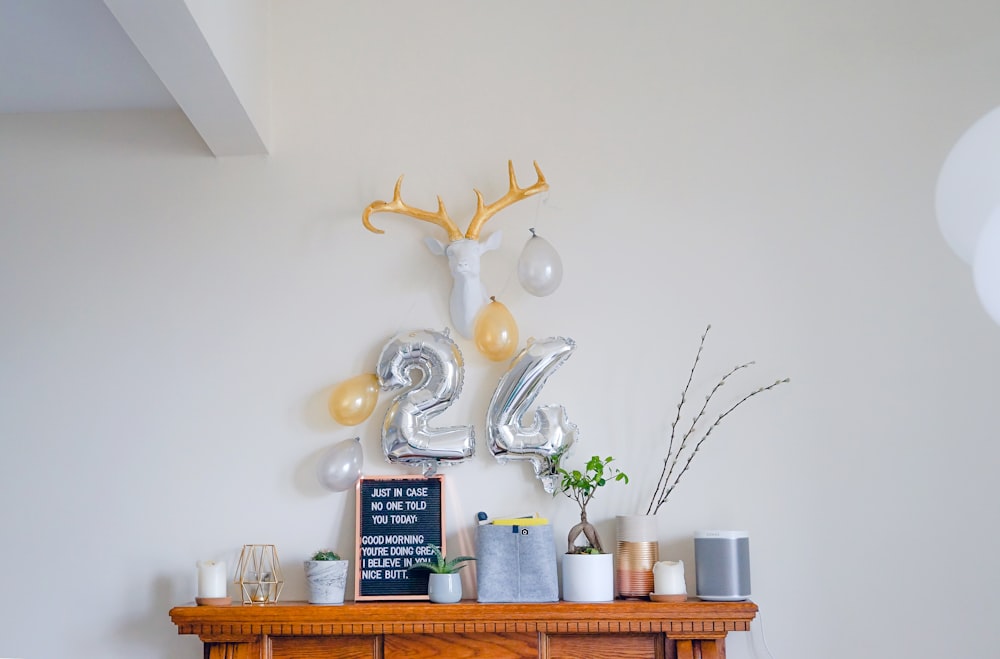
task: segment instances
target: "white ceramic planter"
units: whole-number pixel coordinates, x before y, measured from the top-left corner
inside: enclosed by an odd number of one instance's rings
[[[457,573],[432,573],[429,575],[428,588],[428,594],[431,602],[440,603],[455,603],[460,601],[462,597],[462,591],[461,574]]]
[[[313,604],[343,604],[347,577],[348,560],[322,561],[316,561],[308,560],[303,562],[309,592],[308,603]]]
[[[614,563],[612,554],[564,554],[562,564],[563,588],[563,600],[575,602],[609,602],[614,600]]]

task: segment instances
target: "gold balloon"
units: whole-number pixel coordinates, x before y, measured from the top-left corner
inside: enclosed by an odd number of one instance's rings
[[[373,411],[378,399],[379,389],[377,376],[373,373],[356,376],[343,382],[335,387],[328,400],[328,406],[331,417],[340,424],[350,426],[359,424],[368,418]]]
[[[484,356],[493,361],[503,361],[511,358],[516,350],[518,343],[518,328],[512,315],[506,306],[491,297],[491,300],[480,312],[477,318],[474,333],[477,348]]]

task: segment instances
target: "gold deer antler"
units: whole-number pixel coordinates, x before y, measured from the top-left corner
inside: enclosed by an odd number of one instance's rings
[[[449,241],[455,241],[463,238],[462,232],[447,213],[442,198],[438,196],[438,211],[434,213],[409,206],[402,201],[400,192],[403,175],[396,182],[392,202],[378,200],[371,203],[363,212],[362,220],[365,227],[376,234],[385,232],[372,225],[369,219],[372,213],[391,212],[408,216],[440,226],[448,233]],[[537,180],[535,184],[527,188],[518,187],[512,161],[508,161],[509,177],[509,191],[492,204],[485,205],[481,192],[477,189],[474,190],[477,198],[477,208],[464,237],[471,240],[477,240],[483,225],[498,212],[504,208],[530,196],[549,189],[544,176],[537,163],[533,162],[537,175]]]
[[[392,202],[387,202],[380,200],[374,201],[363,211],[362,220],[365,227],[372,232],[382,234],[384,230],[379,229],[370,223],[370,214],[380,212],[391,212],[401,214],[434,224],[443,228],[447,231],[450,241],[462,239],[462,232],[448,215],[441,197],[437,196],[438,204],[438,211],[434,213],[409,206],[402,201],[400,193],[403,176],[401,175],[396,182]]]
[[[509,177],[509,188],[508,192],[492,204],[485,206],[482,195],[478,189],[474,190],[477,197],[477,209],[466,233],[465,237],[471,240],[477,240],[482,226],[500,210],[530,196],[548,189],[548,185],[543,174],[536,161],[533,163],[537,174],[537,183],[527,188],[519,188],[517,184],[514,167],[512,161],[508,161]]]

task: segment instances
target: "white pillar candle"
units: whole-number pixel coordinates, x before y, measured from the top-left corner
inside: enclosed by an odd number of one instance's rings
[[[198,587],[197,596],[203,598],[217,598],[226,597],[227,593],[227,583],[226,566],[225,562],[219,561],[200,561],[197,563],[198,571]]]
[[[684,566],[683,561],[659,561],[655,563],[653,567],[654,587],[654,593],[661,595],[677,595],[686,594],[686,587],[684,575]]]

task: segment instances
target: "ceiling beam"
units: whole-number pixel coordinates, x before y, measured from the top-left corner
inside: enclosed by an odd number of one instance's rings
[[[213,154],[217,156],[266,154],[268,150],[269,103],[268,52],[268,0],[104,0],[105,4],[165,86]]]

